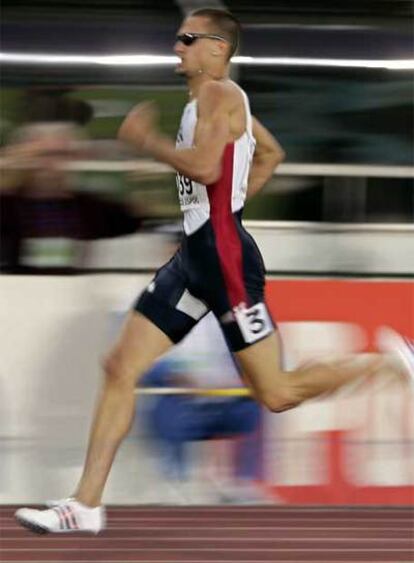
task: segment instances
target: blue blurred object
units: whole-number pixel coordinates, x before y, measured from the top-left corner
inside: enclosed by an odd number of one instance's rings
[[[151,438],[159,447],[163,472],[167,478],[185,479],[188,473],[187,445],[192,442],[228,438],[237,438],[237,449],[232,470],[234,475],[248,479],[257,477],[260,446],[257,441],[257,432],[260,427],[261,412],[260,407],[255,401],[247,397],[206,397],[190,394],[184,395],[167,394],[162,396],[154,396],[146,413],[146,425],[150,433]],[[240,385],[236,367],[222,336],[217,322],[212,315],[208,315],[180,345],[154,365],[141,381],[140,385],[148,387],[189,387],[209,385],[228,386]]]

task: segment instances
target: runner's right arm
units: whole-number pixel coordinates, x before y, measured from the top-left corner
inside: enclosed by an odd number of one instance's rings
[[[220,177],[221,169],[221,160],[230,134],[228,93],[225,87],[217,81],[209,81],[200,88],[198,99],[198,113],[194,144],[193,148],[176,148],[175,141],[161,134],[155,125],[154,112],[151,104],[145,103],[137,105],[126,117],[118,133],[118,138],[139,150],[145,151],[161,162],[168,164],[181,174],[191,179],[206,185],[213,183]]]

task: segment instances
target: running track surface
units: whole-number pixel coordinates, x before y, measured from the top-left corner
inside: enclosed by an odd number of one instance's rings
[[[38,536],[20,527],[12,516],[16,507],[3,505],[0,509],[0,559],[2,563],[56,562],[143,563],[256,563],[273,562],[284,563],[327,562],[331,563],[366,562],[410,563],[414,562],[414,508],[329,508],[268,506],[264,507],[109,507],[108,512],[108,529],[98,536],[75,534]]]

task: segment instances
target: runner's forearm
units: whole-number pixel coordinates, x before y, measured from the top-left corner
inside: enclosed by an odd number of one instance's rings
[[[282,151],[277,153],[269,153],[255,157],[253,160],[249,177],[247,193],[247,199],[249,199],[261,190],[274,173],[276,168],[283,160],[286,154]]]
[[[209,184],[216,180],[220,171],[219,167],[220,163],[214,163],[204,154],[196,147],[188,149],[177,149],[174,142],[166,136],[157,134],[150,137],[143,147],[145,151],[152,155],[154,158],[171,166],[178,172],[191,179],[204,184]]]

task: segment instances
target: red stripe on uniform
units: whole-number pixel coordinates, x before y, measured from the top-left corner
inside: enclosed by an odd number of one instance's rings
[[[218,255],[231,307],[235,307],[242,302],[247,303],[247,295],[244,284],[243,275],[242,248],[234,217],[232,211],[232,196],[234,153],[234,143],[226,145],[222,161],[222,175],[216,183],[206,186],[210,204],[210,218],[215,236]]]

